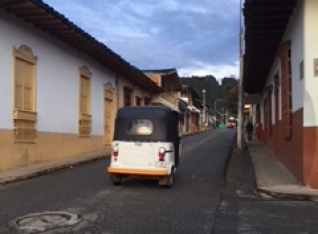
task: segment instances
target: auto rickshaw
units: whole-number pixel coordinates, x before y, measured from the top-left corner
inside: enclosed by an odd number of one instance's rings
[[[122,183],[123,178],[128,176],[147,177],[158,179],[160,185],[170,187],[173,183],[175,173],[179,164],[179,157],[181,149],[179,130],[179,113],[167,107],[161,106],[137,106],[133,107],[124,107],[119,109],[115,120],[114,141],[113,139],[110,165],[107,170],[114,185],[118,185]]]

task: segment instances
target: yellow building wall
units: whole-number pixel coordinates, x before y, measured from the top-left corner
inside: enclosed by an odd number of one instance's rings
[[[151,94],[132,82],[122,77],[120,77],[117,79],[116,90],[116,97],[118,101],[117,104],[117,108],[123,107],[124,105],[124,87],[126,86],[130,87],[133,91],[133,100],[132,102],[133,106],[136,105],[135,101],[135,97],[137,96],[143,98],[147,97],[151,98]]]
[[[159,86],[161,86],[161,74],[148,74],[147,76],[154,82]]]
[[[0,172],[37,163],[51,161],[56,161],[78,156],[89,153],[101,153],[101,155],[110,150],[110,148],[105,147],[104,140],[104,135],[96,136],[91,135],[89,138],[81,138],[76,134],[51,133],[47,132],[37,132],[35,143],[14,143],[14,134],[13,130],[6,130],[0,129]],[[124,87],[128,86],[133,89],[133,105],[135,105],[135,97],[138,96],[143,98],[147,97],[151,98],[151,93],[144,90],[132,82],[121,77],[117,82],[115,89],[114,102],[114,115],[116,114],[117,108],[122,107],[124,103]],[[112,135],[113,133],[113,123],[112,125]]]
[[[37,132],[36,143],[13,143],[13,131],[7,130],[0,130],[0,147],[1,151],[0,158],[0,172],[2,172],[19,167],[25,166],[36,163],[42,162],[59,160],[81,155],[87,153],[96,152],[100,152],[101,154],[105,154],[105,150],[110,150],[109,148],[105,148],[103,144],[103,136],[92,136],[89,138],[79,138],[77,134],[67,134],[53,133]]]

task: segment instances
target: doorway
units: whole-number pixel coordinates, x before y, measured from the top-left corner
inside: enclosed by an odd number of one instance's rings
[[[113,135],[114,121],[114,89],[110,83],[106,83],[108,84],[104,86],[104,145],[107,147],[111,147]]]

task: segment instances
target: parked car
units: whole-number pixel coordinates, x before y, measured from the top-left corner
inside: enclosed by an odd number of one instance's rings
[[[233,123],[228,123],[227,127],[230,128],[235,128],[235,124]]]

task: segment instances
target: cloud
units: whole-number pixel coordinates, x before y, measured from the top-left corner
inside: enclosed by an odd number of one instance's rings
[[[238,76],[239,70],[238,65],[222,65],[216,66],[218,65],[205,64],[201,64],[201,63],[196,66],[187,68],[183,68],[178,70],[179,76],[185,77],[198,76],[203,76],[210,75],[212,74],[216,79],[220,81],[222,78],[227,77],[233,77],[237,78]]]
[[[239,0],[195,0],[160,0],[140,0],[136,1],[126,0],[109,1],[97,0],[93,1],[79,0],[43,0],[64,15],[85,31],[100,41],[104,43],[111,49],[133,65],[141,69],[153,69],[176,68],[180,74],[193,74],[200,75],[206,72],[217,77],[233,74],[237,77],[238,69],[238,41],[239,19]]]

